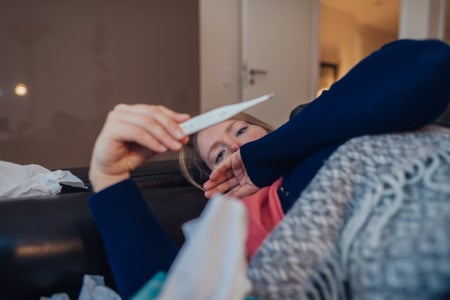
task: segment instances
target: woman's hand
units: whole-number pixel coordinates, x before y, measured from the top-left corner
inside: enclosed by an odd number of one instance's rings
[[[225,193],[228,195],[240,198],[253,194],[260,189],[256,186],[255,186],[248,176],[240,154],[239,150],[231,155],[211,173],[208,181],[203,186],[205,190],[205,196],[208,198],[212,197],[215,193]]]
[[[157,106],[141,104],[130,105],[118,104],[108,115],[106,121],[95,143],[90,165],[89,176],[93,189],[97,192],[107,187],[130,177],[130,171],[157,154],[166,152],[170,150],[175,151],[179,150],[189,139],[178,124],[190,118],[189,115],[177,113],[163,106]]]

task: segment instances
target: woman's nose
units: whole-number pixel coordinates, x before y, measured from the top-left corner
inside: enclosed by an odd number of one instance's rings
[[[232,152],[235,152],[240,149],[240,145],[241,146],[239,142],[235,140],[233,140],[230,144],[230,148]]]

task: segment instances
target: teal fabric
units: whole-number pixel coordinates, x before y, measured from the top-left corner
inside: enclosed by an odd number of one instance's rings
[[[135,300],[151,300],[156,299],[159,294],[162,287],[166,278],[167,278],[167,273],[163,272],[158,272],[130,299]]]

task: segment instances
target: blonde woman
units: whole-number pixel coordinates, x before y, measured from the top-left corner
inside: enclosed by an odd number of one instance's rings
[[[158,271],[168,270],[177,253],[178,249],[158,223],[146,204],[140,191],[129,177],[131,170],[156,155],[168,151],[182,151],[181,159],[184,172],[193,183],[204,188],[206,197],[210,197],[216,193],[228,193],[242,199],[248,208],[250,218],[247,254],[250,259],[265,238],[284,216],[324,162],[337,147],[351,138],[362,135],[411,130],[424,126],[433,120],[444,110],[450,99],[450,46],[438,41],[422,41],[400,40],[389,44],[364,59],[345,76],[284,125],[273,131],[265,123],[245,115],[241,115],[206,129],[190,137],[186,136],[178,125],[188,119],[188,115],[175,112],[164,107],[140,104],[132,105],[118,105],[109,115],[94,147],[90,170],[90,179],[95,192],[89,201],[92,213],[103,240],[114,277],[120,293],[125,298],[129,298]],[[210,176],[206,183],[195,181],[195,176],[190,175],[188,165],[192,160]]]

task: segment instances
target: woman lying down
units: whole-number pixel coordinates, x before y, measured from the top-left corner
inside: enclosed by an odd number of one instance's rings
[[[445,298],[450,292],[450,129],[428,125],[441,114],[450,101],[450,47],[443,42],[432,40],[399,40],[386,45],[360,62],[345,76],[285,124],[275,130],[263,122],[247,115],[242,114],[187,137],[178,125],[191,117],[164,107],[141,104],[116,106],[109,114],[94,147],[90,169],[90,179],[95,192],[89,201],[95,221],[101,234],[118,289],[123,298],[129,298],[158,271],[167,271],[176,257],[178,249],[156,220],[130,176],[130,171],[154,156],[169,151],[179,151],[184,173],[192,183],[204,189],[206,198],[218,193],[226,193],[242,200],[248,209],[249,221],[247,244],[248,275],[253,285],[252,295],[265,299],[369,299],[426,299]],[[209,181],[197,182],[189,173],[191,162],[209,174]],[[136,257],[132,262],[123,257]]]

